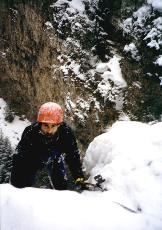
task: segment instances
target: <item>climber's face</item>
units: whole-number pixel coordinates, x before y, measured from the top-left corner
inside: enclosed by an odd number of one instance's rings
[[[48,123],[42,123],[41,126],[41,130],[43,133],[44,134],[47,136],[51,136],[55,134],[59,126],[59,125]]]

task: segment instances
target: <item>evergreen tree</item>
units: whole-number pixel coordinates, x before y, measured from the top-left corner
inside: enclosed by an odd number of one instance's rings
[[[9,141],[8,138],[4,137],[1,130],[0,131],[0,183],[7,183],[9,182],[11,167],[11,162],[12,158],[13,150]]]

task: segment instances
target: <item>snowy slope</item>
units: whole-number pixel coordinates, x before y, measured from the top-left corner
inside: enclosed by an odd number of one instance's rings
[[[14,120],[10,123],[5,120],[5,113],[7,106],[6,102],[1,98],[0,99],[0,129],[5,137],[9,138],[10,141],[13,148],[16,146],[21,137],[21,135],[25,127],[31,123],[29,121],[25,119],[24,121],[20,120],[18,116],[15,116]]]
[[[161,133],[162,127],[162,123],[158,123],[153,125],[145,124],[138,122],[122,121],[116,123],[105,133],[95,138],[88,148],[84,161],[85,166],[90,175],[89,181],[93,182],[93,177],[99,173],[106,179],[104,186],[109,190],[105,192],[90,192],[86,191],[81,194],[70,191],[60,191],[31,188],[17,189],[7,184],[0,185],[0,206],[1,230],[43,230],[47,229],[50,230],[54,229],[61,230],[87,230],[91,229],[96,230],[141,230],[145,229],[150,230],[161,230],[162,224],[162,154],[162,137]]]

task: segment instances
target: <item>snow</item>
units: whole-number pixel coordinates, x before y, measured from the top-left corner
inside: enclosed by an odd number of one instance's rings
[[[127,86],[127,84],[125,80],[123,79],[122,75],[119,60],[120,62],[120,58],[118,56],[114,55],[113,58],[110,59],[109,62],[105,63],[99,63],[96,67],[96,71],[103,74],[101,76],[102,79],[100,83],[98,85],[98,90],[103,97],[104,97],[108,96],[109,92],[109,89],[110,91],[112,87],[109,81],[110,80],[114,82],[115,86],[123,88]]]
[[[67,3],[69,6],[69,10],[71,10],[71,11],[73,10],[71,9],[76,10],[80,12],[83,12],[85,9],[84,5],[82,1],[83,0],[73,0],[69,1],[65,0],[57,0],[59,1],[55,1],[57,2],[51,5],[52,9],[54,7],[58,7],[62,5],[63,4]],[[73,12],[75,12],[74,10]]]
[[[158,30],[162,30],[162,17],[159,17],[153,21],[154,27],[155,25]]]
[[[120,58],[115,55],[114,56],[114,57],[110,59],[109,63],[108,61],[108,66],[111,70],[111,74],[113,75],[112,81],[113,80],[115,84],[120,85],[122,86],[120,87],[126,87],[127,85],[127,84],[123,78],[122,75],[119,60],[120,62]]]
[[[130,45],[125,45],[124,50],[127,54],[128,53],[130,52],[131,53],[131,57],[137,61],[138,61],[142,58],[140,58],[138,50],[135,44],[133,43],[128,44]]]
[[[162,177],[162,138],[161,136],[162,122],[152,125],[144,124],[139,122],[121,121],[114,124],[111,129],[107,132],[95,138],[88,148],[84,161],[86,169],[90,174],[90,181],[93,181],[93,177],[97,174],[101,174],[106,180],[104,186],[109,189],[109,192],[115,200],[126,204],[134,210],[141,209],[144,215],[149,215],[153,222],[154,218],[160,221],[162,227],[162,187],[161,183]],[[159,228],[152,227],[152,229],[160,229],[160,225]]]
[[[105,133],[95,138],[90,144],[87,150],[84,160],[84,166],[90,175],[88,182],[94,182],[94,176],[100,173],[105,180],[103,186],[109,191],[99,192],[84,191],[81,194],[73,191],[59,191],[47,189],[31,188],[18,189],[8,184],[0,184],[0,206],[1,230],[51,230],[55,229],[64,230],[87,230],[91,229],[96,230],[141,230],[145,229],[150,230],[161,230],[162,222],[162,153],[162,137],[161,133],[162,127],[162,122],[151,124],[147,124],[131,121],[117,121],[111,128],[107,129]]]
[[[100,93],[100,95],[104,98],[105,102],[107,99],[115,103],[115,108],[120,111],[122,110],[123,106],[124,99],[122,89],[128,86],[126,82],[122,76],[120,65],[120,57],[116,55],[115,55],[106,63],[98,63],[98,65],[96,67],[96,72],[97,72],[101,74],[101,80],[98,84],[97,89],[96,91]]]
[[[82,81],[85,81],[86,77],[85,74],[80,72],[80,70],[81,64],[78,64],[74,59],[73,61],[70,57],[66,56],[66,57],[68,61],[63,64],[62,65],[63,61],[63,56],[61,55],[56,58],[60,61],[61,65],[62,64],[60,68],[60,69],[63,73],[65,78],[66,78],[70,75],[69,72],[71,73],[72,72],[74,73],[76,77]],[[65,41],[68,43],[68,42],[72,42],[74,46],[74,42],[77,48],[78,46],[79,48],[79,44],[77,42],[71,41],[73,40],[69,38]]]
[[[81,0],[77,1],[79,0],[73,0],[70,2],[70,6],[78,10],[79,11],[84,11],[85,9],[83,2]]]
[[[126,18],[128,19],[124,20],[123,24],[121,24],[122,29],[123,27],[123,32],[127,34],[131,32],[133,24],[133,22],[132,18]]]
[[[160,65],[158,66],[162,66],[162,56],[161,54],[155,62],[155,64]]]
[[[123,22],[121,26],[122,26],[124,34],[129,34],[135,38],[135,41],[143,35],[143,33],[147,33],[147,30],[145,29],[148,29],[146,25],[147,20],[151,17],[152,11],[152,9],[150,5],[143,5],[143,6],[138,9],[138,10],[133,13],[132,17],[128,18],[125,20]]]
[[[88,116],[90,109],[90,105],[93,104],[94,114],[93,114],[95,118],[94,118],[97,123],[99,122],[98,116],[98,112],[96,110],[100,111],[100,104],[94,97],[90,97],[87,101],[80,97],[79,96],[76,100],[75,98],[75,102],[71,100],[70,95],[70,93],[68,93],[65,99],[65,104],[67,115],[67,116],[72,114],[76,119],[77,117],[78,122],[82,122],[84,123],[88,117]],[[71,115],[71,120],[73,120],[72,116]]]
[[[156,10],[160,12],[162,12],[162,0],[147,0],[148,3],[153,5],[151,6]]]
[[[93,194],[87,193],[79,194],[75,192],[65,191],[62,192],[49,190],[29,188],[21,189],[16,189],[11,186],[6,184],[7,185],[0,185],[1,193],[1,214],[1,230],[44,230],[46,229],[51,230],[55,229],[62,230],[87,230],[91,229],[96,230],[118,229],[129,230],[130,225],[132,225],[132,230],[136,230],[136,227],[141,230],[140,226],[145,225],[142,221],[141,215],[135,215],[122,209],[121,207],[116,204],[111,202],[108,197],[104,197],[104,194]],[[116,216],[118,216],[118,221],[116,221]]]
[[[133,60],[139,61],[142,60],[145,64],[146,62],[147,56],[147,52],[146,52],[148,49],[148,55],[149,53],[154,54],[150,56],[150,57],[153,64],[156,64],[154,72],[156,73],[156,67],[158,73],[158,65],[161,66],[161,59],[159,59],[161,55],[162,39],[162,15],[161,17],[162,9],[162,0],[148,0],[145,4],[132,14],[132,17],[130,17],[123,21],[121,25],[123,32],[124,36],[126,36],[130,42],[130,44],[126,45],[125,44],[124,50],[126,53],[130,53]],[[158,77],[161,82],[161,77],[159,73],[155,76]],[[140,56],[138,52],[138,51],[140,51]],[[158,11],[160,12],[155,12]]]
[[[161,49],[160,48],[159,44],[155,41],[157,40],[150,40],[152,41],[148,43],[147,46],[151,48],[153,48],[153,47],[157,50]]]
[[[106,63],[102,63],[100,59],[95,55],[91,51],[95,49],[93,42],[89,43],[88,39],[86,34],[92,33],[92,36],[96,28],[96,17],[93,18],[87,15],[85,10],[82,6],[86,4],[90,6],[90,12],[95,16],[95,12],[98,7],[98,0],[85,2],[80,0],[74,1],[59,0],[50,6],[55,8],[53,15],[54,20],[57,24],[57,30],[61,36],[66,24],[70,31],[66,35],[64,34],[66,38],[62,44],[64,51],[68,50],[68,54],[62,53],[57,57],[61,64],[60,70],[61,70],[66,81],[69,78],[80,82],[80,84],[87,88],[91,87],[92,84],[94,88],[93,96],[100,95],[106,103],[107,99],[114,103],[117,110],[121,110],[123,107],[124,98],[121,92],[128,85],[125,81],[122,76],[120,66],[120,58],[116,55]],[[80,109],[75,112],[76,117],[83,123],[87,118],[86,112],[82,112]],[[96,84],[91,83],[97,79]],[[86,46],[85,41],[87,41],[88,43]],[[103,31],[100,31],[101,32],[103,36]]]
[[[159,77],[160,81],[160,85],[162,85],[162,76]]]
[[[5,58],[6,57],[6,53],[1,51],[0,52],[0,57]]]
[[[146,124],[138,122],[129,121],[129,118],[123,113],[120,118],[127,121],[118,121],[103,134],[95,138],[90,144],[87,150],[84,160],[84,165],[86,170],[90,176],[88,181],[94,183],[94,175],[101,174],[105,180],[103,186],[109,190],[105,192],[95,192],[85,191],[81,194],[73,191],[60,191],[45,189],[31,188],[17,189],[8,184],[0,184],[0,210],[1,230],[43,230],[47,229],[68,230],[88,230],[90,229],[97,230],[161,230],[162,228],[162,137],[161,133],[162,127],[162,122],[154,124]],[[135,39],[145,34],[144,39],[147,43],[148,48],[154,48],[160,50],[162,43],[161,37],[162,25],[162,17],[158,17],[145,30],[145,22],[151,15],[151,6],[145,5],[135,12],[132,17],[124,21],[123,26],[124,32],[133,34]],[[122,77],[120,66],[120,58],[115,56],[106,63],[99,63],[96,67],[95,71],[101,74],[101,81],[98,85],[98,89],[102,96],[112,96],[112,100],[116,100],[116,109],[122,109],[123,99],[120,94],[114,99],[112,95],[118,92],[118,88],[123,88],[128,85]],[[31,123],[27,120],[21,121],[17,115],[12,123],[5,122],[5,109],[7,105],[3,99],[0,99],[0,128],[5,136],[9,138],[14,148],[18,142],[25,127]],[[68,7],[62,19],[67,19],[76,26],[71,29],[81,30],[84,25],[72,19],[78,18],[74,15],[76,11],[80,14],[84,14],[85,8],[83,0],[57,0],[51,7],[61,7],[62,4],[67,3]],[[86,117],[89,110],[89,102],[80,99],[76,99],[75,104],[67,94],[66,102],[67,104],[67,110],[76,110],[75,113],[82,121]],[[70,69],[82,80],[86,80],[85,76],[80,71],[80,64],[73,60],[70,60],[69,64],[62,65],[62,70],[67,77]],[[133,43],[126,45],[124,50],[131,53],[134,58],[138,58],[138,47]],[[162,0],[147,0],[148,4],[151,4],[153,8],[161,12],[162,10]],[[155,64],[162,66],[161,55],[156,58]],[[45,24],[48,29],[54,28],[48,20]],[[61,54],[57,59],[63,62]],[[112,88],[111,81],[115,84],[115,89]],[[96,101],[94,106],[99,107],[99,103]],[[95,67],[97,60],[92,60]],[[69,43],[74,44],[72,38]],[[0,54],[5,57],[5,52]],[[109,90],[113,92],[109,95]],[[162,75],[160,78],[162,83]]]
[[[29,121],[25,119],[24,121],[20,120],[18,116],[15,116],[14,121],[10,123],[6,121],[5,120],[5,110],[7,106],[6,102],[1,98],[0,99],[0,129],[6,138],[7,137],[8,137],[11,143],[12,147],[15,147],[20,139],[21,137],[21,135],[25,127],[31,123]]]
[[[96,71],[99,73],[103,73],[108,70],[108,64],[106,63],[99,63],[96,67]]]
[[[162,17],[160,17],[156,18],[154,21],[153,19],[153,24],[154,26],[148,33],[145,37],[144,40],[148,40],[148,39],[152,40],[146,45],[150,47],[150,48],[155,47],[156,50],[159,50],[162,44],[162,34],[161,36],[162,30]]]
[[[51,22],[47,21],[46,23],[45,21],[45,25],[47,26],[47,29],[53,29],[53,26]]]
[[[77,76],[79,78],[82,80],[85,80],[84,74],[81,74],[80,71],[80,64],[79,64],[74,61],[73,60],[69,66],[69,69],[72,69],[73,71]]]
[[[151,10],[150,6],[148,5],[144,5],[135,12],[133,14],[134,19],[136,19],[135,23],[134,21],[134,26],[142,28],[146,25],[145,24],[146,19],[150,16]]]
[[[136,40],[140,38],[143,39],[143,35],[145,36],[144,39],[145,40],[149,39],[150,43],[152,43],[152,44],[156,42],[158,44],[155,46],[157,50],[157,46],[161,45],[161,41],[162,21],[162,17],[160,17],[155,18],[155,17],[155,14],[153,14],[152,10],[150,6],[151,5],[144,5],[135,12],[134,12],[132,17],[125,20],[124,21],[122,25],[123,29],[123,31],[125,34],[129,34],[134,37],[135,41]],[[150,23],[149,20],[152,15],[155,19],[150,20]],[[152,47],[154,46],[149,46]]]

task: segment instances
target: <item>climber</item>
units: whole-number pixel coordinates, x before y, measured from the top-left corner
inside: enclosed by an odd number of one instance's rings
[[[63,109],[57,103],[51,102],[47,102],[40,107],[37,118],[37,122],[36,122],[25,128],[20,141],[13,156],[12,164],[11,177],[11,184],[16,187],[21,188],[31,186],[33,186],[35,182],[35,178],[38,171],[44,168],[48,171],[52,185],[51,186],[58,190],[62,190],[67,189],[67,176],[64,163],[66,162],[76,183],[84,183],[84,175],[82,169],[82,165],[80,159],[79,151],[77,145],[74,135],[70,127],[63,121],[64,115]]]

